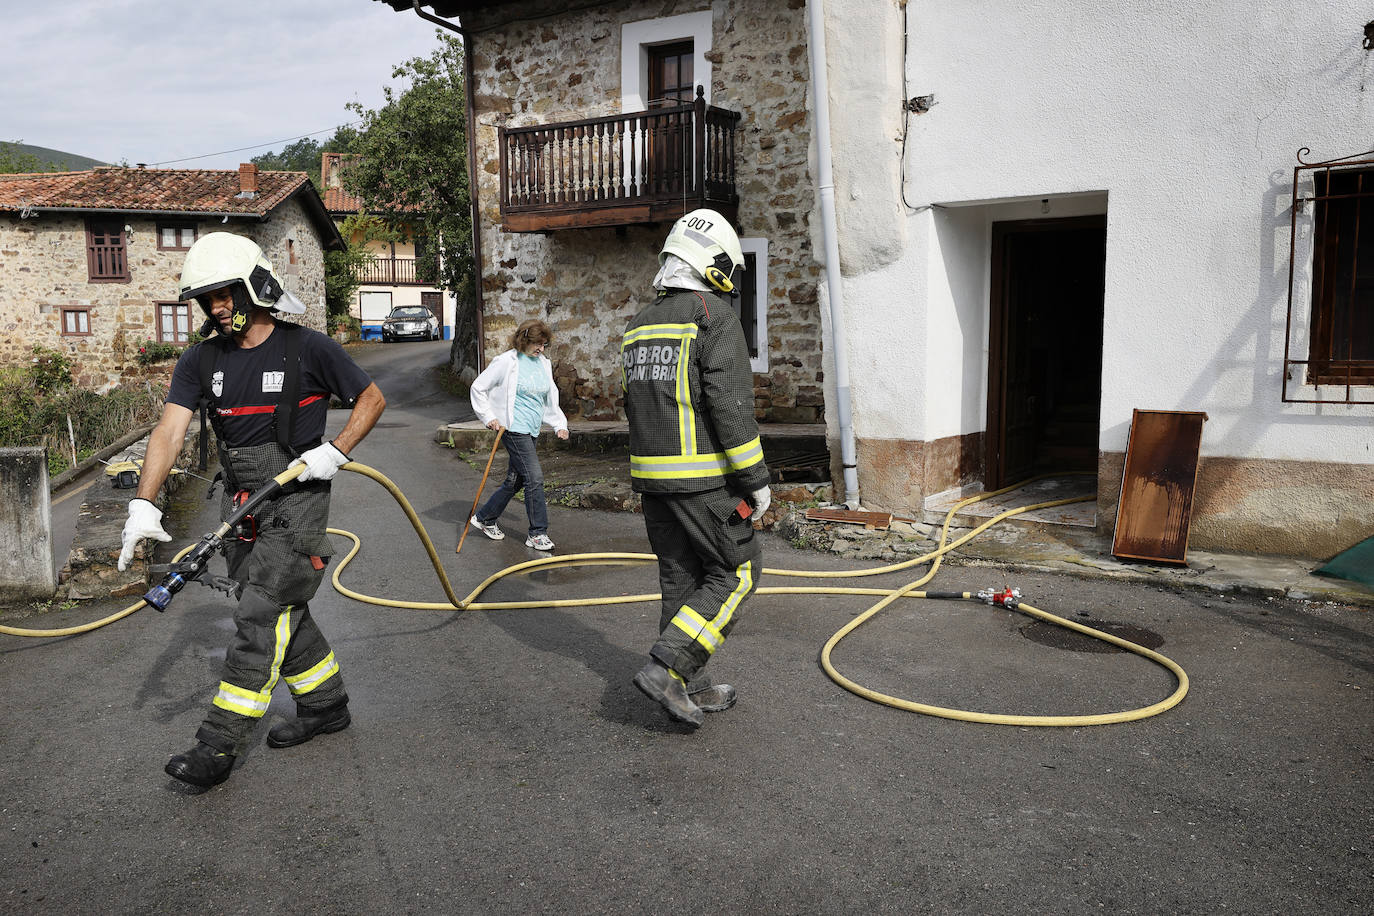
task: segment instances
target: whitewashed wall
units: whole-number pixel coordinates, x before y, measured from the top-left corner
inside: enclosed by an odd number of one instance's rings
[[[1101,449],[1124,451],[1133,408],[1207,411],[1203,455],[1372,464],[1370,407],[1284,405],[1280,392],[1287,294],[1290,185],[1295,152],[1305,146],[1319,160],[1359,152],[1374,144],[1374,62],[1361,45],[1364,24],[1374,13],[1337,0],[1290,2],[914,2],[906,5],[906,96],[935,95],[931,111],[910,116],[901,188],[894,165],[901,156],[901,8],[872,0],[827,0],[832,129],[857,435],[923,441],[983,429],[986,413],[987,251],[991,220],[1108,212]],[[901,347],[890,347],[894,326],[912,330]]]

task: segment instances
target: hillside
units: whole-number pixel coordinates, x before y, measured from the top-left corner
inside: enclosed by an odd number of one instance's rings
[[[108,164],[103,161],[58,150],[29,144],[0,141],[0,146],[4,147],[12,156],[21,157],[26,155],[35,157],[44,163],[58,166],[61,170],[68,171],[82,170]]]

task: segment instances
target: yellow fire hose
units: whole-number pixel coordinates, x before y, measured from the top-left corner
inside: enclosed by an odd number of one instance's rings
[[[929,553],[895,564],[854,571],[793,570],[764,568],[763,575],[805,578],[855,578],[895,572],[933,560],[931,567],[922,578],[896,589],[845,587],[759,587],[758,594],[874,595],[881,599],[834,634],[820,653],[823,669],[838,684],[863,698],[904,710],[968,722],[1026,726],[1086,726],[1132,721],[1157,715],[1179,704],[1190,686],[1186,672],[1172,660],[1143,646],[1019,602],[1009,591],[1000,595],[963,593],[928,593],[917,589],[934,578],[943,556],[1004,519],[1033,510],[1092,500],[1088,495],[1018,507],[997,514],[958,539],[947,544],[949,526],[958,511],[966,505],[1011,491],[1023,483],[971,497],[952,506],[946,517],[937,548]],[[1106,714],[1061,716],[1043,716],[985,713],[927,705],[869,690],[837,672],[830,657],[841,640],[897,599],[927,597],[985,600],[1112,644],[1162,666],[1174,675],[1178,686],[1168,698],[1148,706]],[[338,592],[357,601],[388,607],[428,610],[460,610],[469,611],[587,606],[660,601],[660,594],[649,594],[517,602],[478,602],[477,598],[503,577],[540,568],[656,562],[654,554],[611,552],[547,557],[512,565],[489,576],[465,597],[459,600],[442,566],[439,555],[413,507],[389,477],[366,465],[351,461],[342,468],[369,477],[387,489],[404,512],[422,542],[448,600],[444,602],[410,602],[379,598],[351,590],[340,582],[342,572],[361,549],[361,540],[351,532],[329,527],[329,533],[349,538],[354,544],[333,571],[332,582]],[[0,626],[0,633],[30,637],[58,637],[88,632],[130,615],[147,604],[143,599],[115,614],[85,625],[49,630]],[[273,479],[279,484],[289,483],[304,467],[295,465]],[[174,556],[174,563],[195,547],[193,543]],[[215,533],[222,537],[232,527],[226,522]]]

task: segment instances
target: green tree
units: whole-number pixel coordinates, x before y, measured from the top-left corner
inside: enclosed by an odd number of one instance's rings
[[[359,286],[359,272],[373,257],[368,247],[369,241],[399,241],[399,233],[384,220],[364,214],[351,214],[340,224],[340,232],[348,246],[345,251],[325,251],[325,275],[326,305],[330,326],[349,317],[349,310]]]
[[[58,171],[62,168],[55,164],[49,163],[30,153],[23,151],[20,146],[20,142],[12,142],[0,141],[0,174],[32,173]]]
[[[282,148],[280,152],[267,152],[251,159],[261,170],[282,171],[303,171],[307,173],[317,190],[322,192],[321,160],[323,152],[350,152],[358,137],[358,131],[351,126],[345,125],[337,128],[332,136],[322,143],[308,137],[302,138]]]
[[[467,168],[465,87],[463,77],[463,46],[458,37],[436,30],[440,46],[429,58],[413,58],[394,68],[393,79],[409,81],[407,88],[383,87],[385,104],[374,112],[355,102],[348,106],[362,121],[357,142],[350,151],[359,155],[342,171],[344,188],[359,199],[366,211],[405,226],[413,238],[424,240],[424,248],[441,259],[437,284],[457,296],[460,316],[473,312],[474,292],[471,215]]]

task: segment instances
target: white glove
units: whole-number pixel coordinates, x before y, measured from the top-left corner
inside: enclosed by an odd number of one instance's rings
[[[289,467],[303,464],[307,467],[296,479],[301,482],[312,480],[328,481],[332,479],[343,464],[347,463],[351,460],[330,441],[305,452],[291,463]]]
[[[771,496],[769,488],[766,486],[751,492],[751,498],[754,508],[749,521],[757,521],[761,518],[771,502]]]
[[[161,525],[162,512],[151,502],[145,499],[135,498],[128,503],[128,517],[122,533],[122,547],[117,564],[118,571],[125,571],[132,559],[138,544],[143,538],[153,538],[162,542],[168,542],[172,538],[164,530]]]

